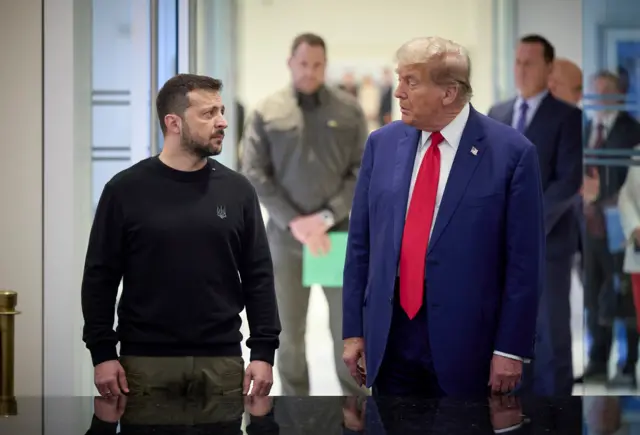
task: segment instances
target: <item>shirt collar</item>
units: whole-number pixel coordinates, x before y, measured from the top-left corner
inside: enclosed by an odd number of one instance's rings
[[[470,114],[470,106],[468,102],[456,117],[446,126],[440,131],[446,143],[455,150],[458,148],[462,135]],[[427,144],[432,132],[422,131],[420,146],[424,146]]]
[[[529,98],[525,99],[520,95],[516,98],[515,109],[519,110],[525,100],[528,106],[529,113],[533,113],[538,107],[541,103],[544,98],[548,95],[549,91],[545,89],[545,90]]]
[[[304,94],[294,89],[298,105],[302,108],[310,109],[315,108],[321,105],[326,103],[327,99],[327,95],[328,91],[324,85],[321,85],[315,93],[311,94]]]
[[[605,129],[609,130],[612,128],[615,121],[619,113],[618,111],[609,111],[607,112],[603,112],[599,114],[596,114],[595,121],[593,124],[593,127],[596,128],[598,124],[602,124],[605,128]]]

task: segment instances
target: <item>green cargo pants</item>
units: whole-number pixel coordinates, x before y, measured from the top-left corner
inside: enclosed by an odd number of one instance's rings
[[[230,422],[242,418],[244,407],[242,388],[244,373],[244,362],[242,357],[152,357],[124,356],[119,359],[125,371],[129,390],[125,412],[122,418],[122,423],[140,425],[148,424],[185,425]]]

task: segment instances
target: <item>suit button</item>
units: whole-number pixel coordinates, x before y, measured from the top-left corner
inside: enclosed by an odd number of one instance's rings
[[[391,304],[393,303],[393,297],[389,297],[388,299]]]

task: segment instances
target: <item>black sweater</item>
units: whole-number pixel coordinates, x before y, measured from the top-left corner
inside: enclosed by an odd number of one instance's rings
[[[89,242],[82,287],[82,306],[85,322],[83,338],[92,355],[94,365],[117,358],[116,345],[120,341],[122,355],[151,356],[241,356],[240,312],[246,307],[250,333],[247,345],[251,350],[251,360],[261,360],[273,364],[274,354],[279,344],[280,325],[275,296],[272,262],[257,196],[252,186],[243,176],[210,159],[203,169],[192,172],[177,171],[163,164],[157,156],[142,161],[117,175],[106,184],[97,208]],[[113,329],[117,291],[122,278],[123,289],[118,308],[118,332]]]

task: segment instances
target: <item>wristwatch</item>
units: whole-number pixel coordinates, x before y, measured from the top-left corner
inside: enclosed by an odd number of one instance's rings
[[[329,228],[333,227],[335,224],[335,218],[333,214],[330,210],[323,210],[319,213],[324,222],[327,226]]]

